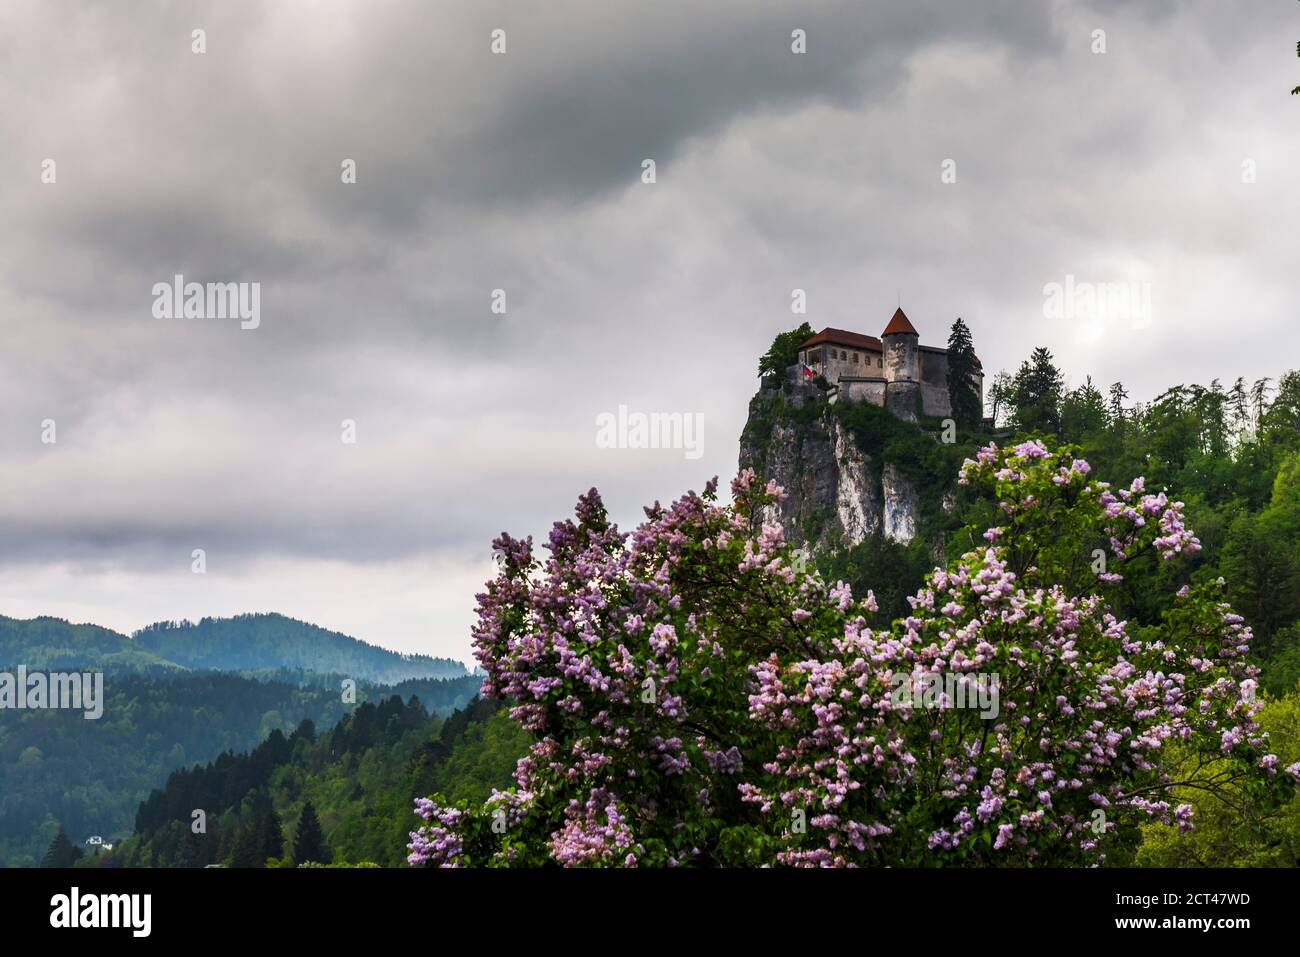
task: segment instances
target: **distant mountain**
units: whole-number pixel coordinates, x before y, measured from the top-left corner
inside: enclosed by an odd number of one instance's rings
[[[277,614],[249,614],[228,618],[205,618],[198,622],[161,622],[142,629],[131,636],[136,647],[187,668],[240,672],[285,669],[296,669],[343,676],[381,684],[393,684],[409,679],[430,678],[445,679],[463,677],[469,673],[463,663],[453,659],[396,653],[343,634]]]
[[[23,664],[31,671],[63,671],[86,670],[123,671],[160,674],[180,673],[184,668],[145,648],[125,635],[93,624],[71,624],[63,619],[45,617],[23,620],[0,616],[0,670],[11,670]]]

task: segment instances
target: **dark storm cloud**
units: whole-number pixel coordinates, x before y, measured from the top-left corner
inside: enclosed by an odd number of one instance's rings
[[[1046,9],[1002,2],[973,6],[926,2],[890,6],[845,2],[811,5],[730,3],[655,4],[633,17],[611,4],[585,5],[588,12],[565,19],[548,8],[545,42],[526,27],[515,41],[501,110],[492,116],[481,138],[466,144],[458,158],[481,192],[497,201],[533,200],[583,202],[624,185],[645,156],[671,162],[680,144],[754,110],[781,110],[821,99],[847,108],[865,97],[887,97],[906,79],[905,61],[918,44],[952,38],[1027,51],[1045,51],[1052,41]],[[791,30],[805,29],[813,56],[791,56]],[[477,17],[482,26],[498,22],[491,13]]]

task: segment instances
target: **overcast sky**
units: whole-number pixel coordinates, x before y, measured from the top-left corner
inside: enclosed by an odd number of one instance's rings
[[[475,593],[491,573],[490,540],[502,530],[540,536],[593,484],[627,527],[646,504],[733,474],[757,359],[777,332],[796,326],[790,291],[806,289],[809,323],[879,334],[900,300],[925,343],[942,344],[956,315],[966,319],[988,372],[1016,367],[1035,344],[1051,348],[1071,383],[1123,381],[1135,400],[1180,382],[1272,376],[1299,364],[1295,222],[1300,203],[1299,9],[1294,2],[810,0],[546,0],[115,2],[4,1],[0,23],[0,615],[50,614],[131,631],[155,620],[277,610],[396,649],[468,658]],[[193,282],[260,282],[260,327],[242,330],[237,320],[155,318],[153,286],[178,274]],[[596,417],[619,409],[701,414],[704,452],[597,448]],[[1150,312],[1049,316],[1043,287],[1073,282],[1147,284]],[[191,572],[193,549],[206,550],[207,574]],[[491,312],[493,289],[506,290],[506,314]],[[342,420],[356,421],[356,444],[342,442]],[[505,30],[505,54],[491,52],[492,30]],[[806,31],[806,53],[792,52],[792,30]],[[642,182],[643,159],[655,160],[656,182]],[[341,182],[346,159],[356,161],[356,183]]]

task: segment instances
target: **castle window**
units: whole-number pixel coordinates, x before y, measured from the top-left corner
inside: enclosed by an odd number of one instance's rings
[[[852,355],[852,362],[856,364],[859,362],[859,355],[856,351]]]
[[[847,359],[847,355],[845,350],[841,350],[840,353],[840,358],[841,360],[845,360]]]

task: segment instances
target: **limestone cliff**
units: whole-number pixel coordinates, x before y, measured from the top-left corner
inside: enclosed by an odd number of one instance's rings
[[[753,468],[762,478],[774,480],[788,492],[785,501],[768,509],[763,521],[781,523],[788,541],[820,551],[850,547],[878,534],[904,545],[927,533],[932,545],[942,545],[941,522],[929,521],[952,508],[952,486],[956,473],[950,449],[944,451],[934,435],[915,423],[901,421],[883,409],[868,405],[837,406],[828,402],[819,388],[807,382],[767,380],[752,401],[740,445],[740,468]]]

